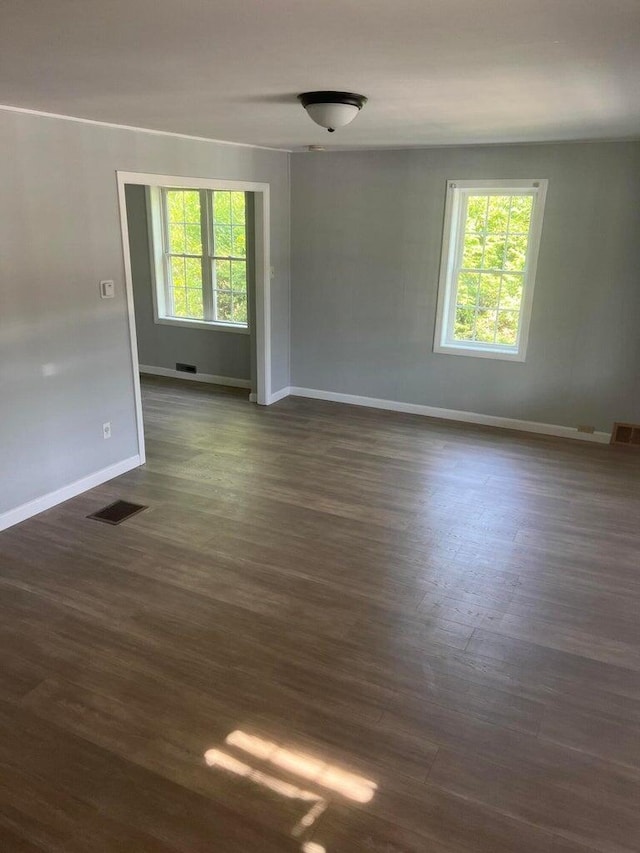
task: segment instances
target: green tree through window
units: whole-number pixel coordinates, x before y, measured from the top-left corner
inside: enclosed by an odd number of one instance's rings
[[[461,246],[462,256],[457,275],[454,339],[460,341],[474,341],[483,343],[516,346],[517,340],[533,200],[531,195],[470,195],[466,199],[466,212],[464,218],[464,235]]]
[[[165,237],[166,279],[166,315],[170,317],[246,326],[248,322],[247,299],[247,222],[245,193],[237,191],[180,189],[163,190],[163,213]]]
[[[520,360],[525,357],[537,257],[547,182],[543,180],[515,180],[511,181],[464,181],[448,183],[443,250],[434,351]]]

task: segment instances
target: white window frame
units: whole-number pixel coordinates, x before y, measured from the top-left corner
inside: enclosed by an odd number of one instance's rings
[[[202,235],[203,267],[203,296],[205,303],[210,309],[213,298],[212,269],[212,261],[219,256],[210,253],[211,193],[217,191],[245,192],[246,184],[223,181],[220,186],[206,188],[190,186],[146,186],[149,239],[151,258],[152,291],[154,318],[155,324],[205,329],[249,335],[251,318],[244,324],[214,320],[174,317],[168,314],[167,309],[171,297],[169,293],[170,281],[168,270],[169,255],[168,248],[168,224],[165,212],[166,208],[166,194],[168,190],[189,190],[199,192],[201,209],[206,213],[201,220]],[[247,265],[248,270],[248,258],[244,258]]]
[[[437,353],[524,362],[526,357],[528,343],[538,256],[548,181],[544,179],[527,179],[523,180],[448,180],[447,187],[435,333],[433,350]],[[457,271],[461,260],[466,208],[466,197],[471,194],[490,194],[520,193],[524,191],[533,196],[533,203],[523,281],[523,292],[517,341],[514,346],[470,341],[456,341],[453,337],[456,308],[456,292]]]

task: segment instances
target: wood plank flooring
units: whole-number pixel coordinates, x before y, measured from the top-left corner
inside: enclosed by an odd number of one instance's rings
[[[248,404],[245,392],[149,378],[143,385],[149,464],[0,534],[0,850],[10,853],[288,853],[629,853],[640,850],[640,455],[630,451],[291,398],[267,409]],[[149,509],[114,528],[84,517],[117,498],[149,505]]]

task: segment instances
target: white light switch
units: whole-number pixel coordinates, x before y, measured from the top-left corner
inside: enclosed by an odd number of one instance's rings
[[[102,299],[114,298],[115,293],[114,280],[101,280],[100,283],[100,295]]]

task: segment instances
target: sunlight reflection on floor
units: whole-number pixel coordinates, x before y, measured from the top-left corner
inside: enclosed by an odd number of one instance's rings
[[[226,743],[237,747],[259,759],[275,765],[287,771],[314,782],[322,787],[330,789],[356,802],[365,803],[372,799],[377,787],[375,783],[357,775],[344,771],[339,768],[305,754],[284,748],[277,744],[238,730],[227,736]]]
[[[210,749],[205,752],[205,760],[208,766],[219,768],[248,779],[284,797],[312,804],[310,808],[290,831],[294,837],[300,838],[309,830],[330,805],[328,794],[307,790],[310,785],[319,787],[358,803],[367,803],[372,800],[377,789],[375,782],[304,753],[288,749],[275,742],[236,729],[228,735],[224,742],[228,747],[248,753],[253,759],[305,780],[306,787],[301,787],[257,768],[220,749]],[[323,845],[313,841],[304,841],[301,848],[302,853],[328,853]]]

